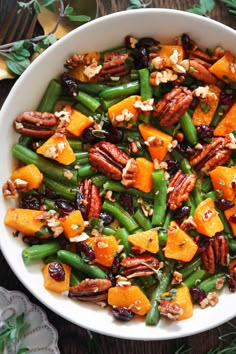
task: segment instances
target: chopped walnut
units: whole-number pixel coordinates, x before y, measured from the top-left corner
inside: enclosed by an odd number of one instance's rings
[[[102,65],[97,65],[97,63],[95,62],[93,63],[88,66],[86,66],[83,72],[88,78],[89,80],[98,74],[99,74],[102,69]]]
[[[145,145],[146,145],[150,147],[159,147],[163,146],[163,141],[160,137],[156,136],[149,136],[145,142],[144,141]]]
[[[2,191],[4,198],[12,198],[16,199],[18,196],[18,195],[15,184],[10,178],[3,186],[2,189]]]
[[[223,288],[224,284],[223,278],[219,277],[216,282],[216,289],[219,290]]]
[[[125,108],[120,115],[117,115],[113,117],[114,121],[119,122],[127,121],[127,122],[131,120],[134,116],[135,115],[131,112],[126,108]]]
[[[152,59],[151,64],[155,69],[159,70],[163,68],[166,64],[166,59],[162,57],[158,56],[156,56],[156,57]]]
[[[156,86],[157,86],[161,83],[166,83],[171,81],[175,81],[176,80],[178,76],[177,75],[173,70],[169,69],[166,69],[159,72],[155,72],[151,73],[150,80],[151,85]]]
[[[179,53],[177,49],[174,49],[173,52],[169,57],[169,59],[171,63],[172,64],[174,65],[178,63],[179,57]]]
[[[193,95],[202,99],[209,99],[209,98],[213,99],[217,99],[217,97],[215,93],[210,91],[210,89],[208,85],[204,86],[200,86],[198,87],[194,90],[193,91]]]
[[[142,109],[140,110],[144,112],[151,111],[153,110],[154,99],[152,98],[146,100],[145,101],[137,100],[134,104],[133,106],[136,108]]]
[[[231,150],[235,150],[236,148],[236,139],[233,133],[231,133],[225,136],[225,147],[226,147]]]
[[[182,274],[176,271],[174,271],[173,274],[173,278],[171,284],[180,284],[182,281]]]
[[[183,310],[179,305],[175,303],[171,303],[170,301],[166,300],[161,300],[159,305],[158,308],[161,314],[167,317],[172,320],[176,320],[183,314]]]

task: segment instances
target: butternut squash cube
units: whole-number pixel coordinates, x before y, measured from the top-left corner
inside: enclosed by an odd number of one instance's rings
[[[143,250],[149,251],[151,253],[156,253],[159,251],[158,232],[157,230],[148,230],[146,231],[140,232],[128,236],[128,240],[131,244],[140,248]]]
[[[229,51],[227,51],[224,55],[213,64],[209,69],[209,71],[220,79],[226,82],[226,83],[230,83],[231,81],[235,82],[236,80],[236,69],[235,71],[236,63],[236,56],[235,56]]]
[[[236,168],[233,167],[219,166],[213,170],[209,172],[214,189],[219,195],[220,198],[229,199],[227,200],[234,201],[235,197],[235,190],[231,184],[236,182]]]
[[[66,264],[62,263],[58,263],[63,267],[65,275],[64,280],[60,281],[56,280],[52,277],[51,276],[49,272],[49,268],[51,265],[52,267],[54,262],[52,262],[47,264],[43,267],[42,272],[44,280],[44,286],[47,290],[52,291],[57,293],[61,293],[69,290],[70,282],[71,267]]]
[[[137,121],[140,110],[134,107],[135,102],[141,100],[141,96],[136,95],[132,95],[115,104],[108,108],[108,115],[111,122],[114,126],[131,128],[133,125],[132,121]]]
[[[80,64],[74,68],[68,71],[68,74],[72,76],[74,78],[82,82],[85,82],[94,81],[93,78],[89,78],[84,72],[87,65],[86,65],[82,63]],[[84,63],[89,62],[93,63],[93,61],[98,62],[100,58],[100,53],[95,51],[90,51],[92,52],[82,53],[82,54],[84,58]],[[94,77],[96,77],[95,75]],[[95,65],[96,67],[96,64]]]
[[[165,59],[165,66],[168,67],[172,67],[172,64],[170,58],[172,55],[176,53],[178,57],[177,63],[180,63],[184,58],[184,54],[183,47],[179,45],[165,44],[160,44],[160,50],[157,51],[157,55],[160,57]]]
[[[102,236],[90,237],[90,238],[86,240],[86,243],[90,245],[93,249],[95,254],[95,260],[97,263],[102,265],[106,267],[111,267],[111,266],[116,255],[118,250],[118,243],[115,237],[111,235],[112,236]]]
[[[68,131],[75,136],[79,137],[83,132],[84,130],[93,124],[93,118],[89,117],[88,117],[79,111],[72,109],[72,111],[70,117],[70,121],[66,128],[67,130]]]
[[[189,290],[187,286],[183,286],[181,287],[176,289],[176,297],[169,302],[172,304],[176,304],[180,306],[183,311],[183,313],[176,319],[179,320],[183,320],[189,318],[193,316],[193,304],[191,298],[191,296]],[[161,299],[166,295],[168,295],[168,292],[161,294]]]
[[[29,164],[25,166],[23,166],[21,167],[13,171],[13,172],[10,178],[13,181],[20,179],[24,181],[28,182],[27,190],[29,190],[37,188],[40,186],[43,180],[43,175],[38,168],[38,167],[33,164]]]
[[[63,228],[65,236],[69,239],[77,236],[83,232],[85,227],[84,224],[84,220],[80,211],[81,210],[74,210],[68,215],[60,219],[61,223],[61,225]]]
[[[233,207],[224,211],[225,216],[229,223],[231,227],[233,235],[236,236],[236,223],[232,223],[234,222],[230,221],[230,217],[233,215],[236,215],[236,203]]]
[[[236,112],[236,103],[234,103],[232,107],[226,112],[222,119],[214,130],[214,136],[225,136],[228,134],[232,133],[232,131],[236,129],[236,118],[235,120]]]
[[[153,187],[152,173],[154,169],[153,163],[145,158],[140,157],[136,159],[136,161],[138,168],[138,172],[136,176],[136,180],[133,186],[134,187],[143,191],[147,193],[151,191]]]

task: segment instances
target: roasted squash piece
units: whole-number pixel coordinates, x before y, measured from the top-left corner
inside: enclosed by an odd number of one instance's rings
[[[112,236],[101,236],[91,237],[86,240],[86,243],[92,247],[94,251],[95,255],[95,260],[97,263],[102,265],[106,267],[111,267],[111,266],[116,255],[118,250],[118,243],[115,237],[111,235]]]
[[[183,312],[177,319],[177,320],[181,320],[189,318],[193,316],[193,305],[188,287],[184,285],[184,286],[181,287],[176,289],[176,295],[174,299],[170,300],[170,303],[179,305]],[[168,295],[168,292],[164,293],[163,293],[160,298],[163,299],[164,299],[164,297]]]
[[[224,211],[225,216],[228,221],[230,225],[234,236],[236,236],[236,223],[231,221],[231,216],[236,216],[236,203],[233,207]]]
[[[184,58],[184,52],[183,47],[179,45],[165,44],[160,44],[160,50],[157,51],[157,55],[165,60],[165,66],[168,67],[172,67],[172,64],[170,58],[172,55],[176,53],[177,57],[177,63],[180,63]]]
[[[227,51],[224,55],[213,64],[209,69],[209,71],[220,79],[226,82],[226,83],[230,83],[231,81],[235,82],[236,80],[236,69],[235,71],[236,63],[236,57],[229,51]]]
[[[133,186],[134,187],[148,193],[149,192],[152,190],[153,186],[152,173],[154,169],[153,163],[145,158],[140,157],[136,159],[136,161],[138,168],[138,173],[137,173],[135,182]]]
[[[222,119],[214,130],[214,136],[225,136],[228,134],[232,133],[233,130],[236,130],[236,118],[235,120],[236,112],[236,103],[234,103],[232,107],[227,111]]]
[[[213,170],[209,172],[214,189],[221,199],[222,198],[227,199],[231,201],[234,201],[235,197],[235,188],[233,188],[233,184],[231,183],[235,183],[236,179],[236,168],[233,167],[219,166]]]
[[[91,51],[91,52],[81,54],[81,58],[83,55],[83,60],[74,68],[68,71],[69,76],[70,75],[77,80],[81,81],[82,82],[86,82],[93,81],[93,77],[92,79],[90,78],[85,74],[86,72],[85,70],[88,65],[85,63],[93,62],[91,61],[99,62],[100,58],[100,53],[95,51]]]
[[[28,182],[27,190],[29,190],[37,188],[40,186],[43,180],[43,175],[38,168],[38,167],[33,164],[28,164],[17,169],[13,172],[10,178],[13,181],[17,180],[15,179],[20,179],[24,181]]]
[[[64,233],[67,238],[72,238],[76,236],[77,236],[83,232],[85,227],[84,224],[84,220],[80,211],[81,210],[74,210],[68,215],[60,219],[61,223],[62,228],[63,226]]]
[[[111,122],[114,126],[131,128],[133,125],[132,120],[133,122],[137,121],[140,111],[139,109],[134,107],[135,102],[141,100],[141,96],[136,95],[132,95],[115,104],[108,108],[108,115]]]
[[[158,232],[159,231],[152,229],[154,230],[149,230],[130,235],[128,237],[128,241],[133,245],[140,248],[140,249],[148,251],[151,253],[156,253],[159,251]]]
[[[93,119],[92,117],[88,117],[79,111],[72,109],[71,111],[70,120],[69,124],[66,126],[66,130],[68,131],[75,136],[79,137],[83,132],[86,128],[90,127],[93,123]]]
[[[43,267],[42,272],[44,280],[44,287],[48,290],[58,293],[61,293],[69,290],[70,282],[71,267],[66,264],[62,263],[52,262],[47,264]],[[62,277],[62,280],[57,280],[55,279],[51,276],[49,271],[50,267],[55,267],[58,263],[60,268],[61,266],[64,272],[64,277]]]

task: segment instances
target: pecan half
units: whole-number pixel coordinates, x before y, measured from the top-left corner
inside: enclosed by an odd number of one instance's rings
[[[197,177],[193,174],[188,174],[190,175],[184,174],[180,169],[174,176],[168,186],[169,193],[168,194],[168,200],[167,202],[171,210],[175,210],[181,206],[183,202],[187,200],[191,191],[193,190],[195,184],[196,178]]]
[[[177,320],[183,313],[183,309],[176,303],[171,303],[170,301],[166,300],[161,300],[159,305],[158,308],[161,314],[167,317],[172,320]]]
[[[158,259],[151,255],[146,254],[144,255],[140,255],[133,257],[129,256],[125,258],[121,261],[121,265],[126,268],[120,273],[123,275],[128,279],[140,276],[145,276],[149,275],[154,274],[156,269],[160,268],[160,263]]]
[[[101,210],[102,202],[102,201],[98,187],[92,183],[92,180],[88,178],[84,178],[86,179],[82,180],[79,186],[79,190],[80,194],[79,194],[77,199],[78,207],[81,211],[85,220],[88,220],[92,218],[99,218]]]
[[[173,125],[178,122],[179,118],[184,114],[191,103],[193,98],[192,97],[192,93],[189,89],[185,87],[180,86],[176,87],[162,97],[157,103],[155,109],[153,113],[153,117],[157,117],[160,121],[160,125],[165,127]]]
[[[100,172],[106,175],[106,176],[115,180],[121,180],[123,168],[125,167],[129,159],[129,156],[113,144],[108,142],[99,142],[89,149],[89,158],[92,165],[95,168]]]
[[[209,273],[213,274],[216,272],[218,265],[225,266],[227,265],[227,258],[229,251],[227,241],[224,235],[220,234],[215,236],[211,239],[209,241],[208,245],[202,252],[202,259],[204,267]]]
[[[132,158],[128,160],[128,161],[122,172],[122,178],[121,182],[124,186],[128,188],[134,185],[138,171],[138,168],[136,160],[133,158]]]
[[[202,150],[198,150],[194,155],[190,157],[190,165],[194,167],[196,171],[201,171],[207,174],[208,172],[218,166],[222,165],[230,158],[231,152],[229,149],[225,148],[225,139],[222,137],[216,137],[218,138],[213,138],[210,144],[203,144],[202,146]]]
[[[107,299],[107,294],[108,290],[112,285],[111,281],[108,279],[84,279],[86,280],[82,280],[80,284],[70,288],[68,296],[75,299],[88,302],[96,302],[103,301]]]
[[[216,78],[200,60],[194,59],[190,59],[189,62],[190,67],[188,71],[188,74],[199,80],[200,80],[206,83],[207,84],[215,84],[217,80]]]
[[[102,65],[102,69],[100,73],[100,76],[123,76],[128,74],[129,70],[128,71],[125,65],[125,62],[128,57],[128,54],[124,53],[113,52],[111,53],[106,53],[104,57],[104,61]]]
[[[2,191],[4,198],[11,198],[15,199],[19,196],[18,195],[15,183],[10,179],[8,179],[6,183],[5,182],[2,188]]]
[[[14,120],[13,125],[17,133],[27,136],[38,138],[47,138],[53,135],[56,129],[57,119],[55,115],[51,113],[45,112],[30,111],[26,111],[21,114]]]

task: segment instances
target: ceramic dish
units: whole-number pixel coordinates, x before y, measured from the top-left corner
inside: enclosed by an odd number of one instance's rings
[[[90,50],[103,50],[119,46],[128,33],[138,37],[151,36],[169,44],[177,36],[184,32],[196,40],[200,47],[207,48],[213,48],[219,45],[235,52],[234,46],[236,38],[235,31],[219,23],[206,18],[175,10],[159,9],[144,9],[117,13],[97,19],[68,34],[45,52],[33,63],[19,79],[11,92],[2,109],[0,123],[0,130],[1,148],[0,152],[1,170],[1,186],[7,180],[12,171],[13,161],[11,154],[11,148],[17,139],[13,131],[12,122],[17,115],[26,110],[35,110],[51,78],[55,77],[63,71],[63,64],[68,56],[75,52]],[[107,310],[94,305],[73,301],[66,296],[56,295],[44,289],[41,271],[42,264],[38,263],[26,267],[23,262],[21,256],[23,245],[20,240],[13,238],[12,231],[4,226],[3,219],[7,208],[11,205],[1,195],[0,206],[0,230],[1,234],[0,243],[3,254],[16,275],[29,290],[43,303],[59,315],[76,324],[85,328],[111,336],[140,340],[164,340],[172,338],[187,336],[212,328],[236,316],[235,299],[235,294],[231,294],[225,289],[221,295],[217,306],[202,310],[196,307],[193,317],[183,321],[172,322],[161,320],[157,327],[149,327],[145,326],[143,319],[135,319],[127,323],[122,323],[115,320]]]
[[[13,324],[15,319],[20,315],[24,314],[25,321],[29,326],[20,342],[18,349],[27,348],[29,353],[42,354],[60,354],[57,344],[58,340],[58,334],[55,328],[49,323],[45,312],[38,306],[30,302],[26,295],[18,291],[9,291],[0,286],[0,321],[1,323],[0,334],[4,327],[4,322],[8,321]],[[15,353],[13,346],[9,343],[7,343],[4,353],[11,354]]]

